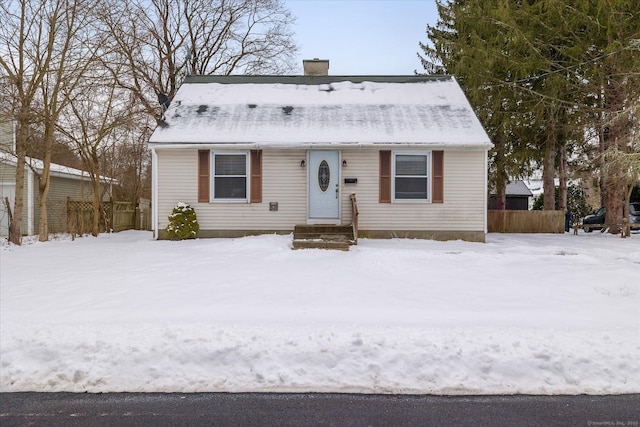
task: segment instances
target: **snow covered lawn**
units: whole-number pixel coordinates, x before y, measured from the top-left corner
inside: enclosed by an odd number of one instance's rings
[[[574,235],[488,235],[487,244],[412,240],[362,240],[348,252],[291,249],[291,236],[270,235],[237,239],[211,239],[175,242],[153,240],[149,232],[131,231],[116,234],[13,246],[3,242],[0,249],[0,391],[162,391],[166,392],[231,391],[336,392],[450,394],[596,394],[640,392],[640,233],[626,239],[597,233]]]

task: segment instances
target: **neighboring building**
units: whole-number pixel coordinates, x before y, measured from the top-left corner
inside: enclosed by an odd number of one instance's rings
[[[88,172],[56,164],[50,164],[50,187],[47,199],[47,206],[49,233],[67,232],[67,211],[66,207],[67,197],[77,200],[93,201],[93,191]],[[17,158],[8,151],[12,151],[13,144],[7,141],[13,141],[13,127],[0,124],[0,237],[8,237],[9,215],[4,198],[8,198],[12,211],[14,206],[16,185],[15,178]],[[34,159],[26,158],[25,173],[23,192],[23,211],[21,229],[23,235],[30,235],[37,234],[40,217],[39,204],[39,177],[42,172],[43,166],[42,161]],[[104,200],[109,200],[111,193],[111,185],[114,181],[107,178],[101,178],[105,189]]]
[[[487,153],[491,143],[456,80],[450,76],[318,76],[317,67],[328,61],[308,61],[317,68],[312,76],[188,76],[150,139],[153,163],[153,223],[156,237],[164,238],[169,215],[178,202],[187,202],[195,208],[200,226],[200,237],[224,237],[266,233],[290,233],[297,224],[350,224],[352,219],[351,194],[356,194],[359,211],[359,235],[373,237],[407,237],[485,241],[486,228],[487,182]]]
[[[15,138],[14,123],[9,121],[0,121],[0,152],[4,152],[11,153],[15,151]]]
[[[508,183],[506,187],[506,199],[505,210],[528,210],[531,208],[533,201],[533,194],[523,180],[515,180]],[[492,194],[489,199],[489,209],[496,209],[497,205],[497,195]]]

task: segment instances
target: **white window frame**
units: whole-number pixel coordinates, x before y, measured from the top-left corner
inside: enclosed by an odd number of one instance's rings
[[[215,203],[247,203],[250,199],[250,157],[249,152],[245,151],[211,151],[210,166],[210,202]],[[216,164],[215,161],[216,156],[227,156],[230,155],[245,155],[245,175],[224,175],[224,177],[245,177],[245,198],[216,198],[215,191],[215,184],[216,174],[215,168]]]
[[[431,168],[431,151],[394,151],[392,154],[392,170],[391,179],[392,203],[431,203],[431,196],[432,191],[431,187],[432,183]],[[415,199],[400,199],[396,198],[396,156],[426,156],[426,177],[427,183],[426,194],[427,198]],[[402,176],[402,177],[409,178],[414,177],[419,178],[423,177],[422,175],[410,176]]]

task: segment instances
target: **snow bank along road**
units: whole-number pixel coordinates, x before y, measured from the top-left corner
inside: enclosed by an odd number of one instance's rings
[[[317,250],[291,251],[291,237],[273,235],[235,239],[212,239],[175,242],[153,240],[148,232],[129,232],[16,246],[0,244],[0,391],[147,392],[327,392],[449,394],[612,394],[640,392],[640,234],[624,239],[599,233],[574,235],[489,235],[487,243],[364,239],[348,253]]]

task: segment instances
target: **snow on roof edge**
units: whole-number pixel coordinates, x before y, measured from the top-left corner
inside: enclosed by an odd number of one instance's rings
[[[55,176],[72,179],[86,179],[90,178],[89,172],[54,163],[50,163],[50,175]],[[38,173],[42,173],[44,165],[42,160],[32,158],[27,156],[25,159],[25,168],[32,167],[36,169]],[[0,161],[11,164],[13,166],[17,166],[17,157],[11,154],[0,152]],[[114,178],[108,177],[100,174],[100,180],[103,182],[112,184],[116,184],[119,182]]]
[[[457,144],[453,145],[441,142],[368,142],[364,143],[360,142],[342,142],[338,143],[324,142],[310,142],[300,143],[294,146],[287,143],[276,143],[269,141],[231,142],[227,141],[223,142],[218,142],[210,141],[186,142],[187,143],[164,142],[150,142],[149,144],[155,148],[174,148],[178,149],[199,148],[204,149],[214,147],[226,149],[260,149],[264,148],[279,149],[333,149],[337,147],[342,148],[352,148],[363,149],[375,147],[378,148],[406,148],[427,147],[431,149],[443,149],[441,148],[466,150],[473,149],[488,149],[492,147],[493,143],[481,142],[466,144]]]
[[[219,83],[225,84],[272,83],[318,85],[326,83],[333,83],[349,81],[356,83],[368,82],[389,83],[403,83],[437,81],[445,81],[452,80],[458,82],[453,75],[335,75],[315,76],[293,75],[190,75],[185,77],[183,84],[196,84]]]

